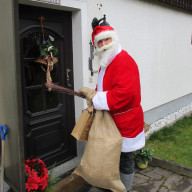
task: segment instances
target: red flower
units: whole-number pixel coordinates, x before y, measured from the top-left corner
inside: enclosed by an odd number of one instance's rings
[[[40,167],[46,167],[45,163],[40,159],[37,159],[38,163],[42,166]]]
[[[37,190],[39,188],[38,181],[37,183],[36,178],[30,177],[29,177],[26,184],[26,188],[28,192],[30,192],[32,190]]]
[[[29,175],[29,177],[33,178],[37,180],[38,179],[37,172],[32,169],[28,171]]]
[[[48,184],[48,178],[44,177],[42,179],[41,177],[40,184],[38,185],[42,186],[40,188],[42,191],[46,189],[46,187]]]
[[[25,165],[25,173],[29,171],[30,171],[30,167],[26,164]]]
[[[48,178],[49,180],[48,171],[46,168],[46,167],[45,163],[42,160],[38,159],[27,159],[25,164],[25,168],[26,184],[26,188],[27,192],[31,192],[40,191],[38,190],[44,191],[46,188],[48,184]]]
[[[43,168],[41,173],[41,177],[48,177],[48,170],[45,168]]]

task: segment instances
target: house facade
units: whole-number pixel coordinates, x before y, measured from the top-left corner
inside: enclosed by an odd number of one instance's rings
[[[55,56],[58,60],[51,72],[52,82],[77,91],[80,87],[85,86],[95,89],[99,67],[94,62],[92,53],[91,36],[92,31],[91,22],[94,17],[101,18],[105,14],[110,25],[118,32],[122,46],[134,59],[139,67],[141,83],[142,105],[144,112],[145,122],[151,125],[149,133],[171,123],[192,111],[192,89],[191,85],[192,57],[192,21],[192,4],[186,0],[174,2],[168,0],[164,1],[138,0],[69,0],[0,0],[0,22],[1,26],[0,47],[1,68],[0,73],[0,124],[6,125],[10,131],[6,138],[5,151],[5,178],[14,191],[25,191],[24,162],[25,158],[41,158],[49,167],[56,162],[54,172],[57,176],[64,174],[78,165],[84,150],[85,143],[76,141],[70,134],[83,109],[86,105],[84,99],[49,91],[45,88],[46,74],[42,69],[42,65],[34,61],[39,57],[39,47],[44,38],[52,43],[60,51]]]

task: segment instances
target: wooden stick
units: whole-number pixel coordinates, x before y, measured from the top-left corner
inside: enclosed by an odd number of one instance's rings
[[[48,83],[45,83],[45,86],[48,88],[52,88],[52,90],[63,93],[70,95],[72,95],[77,96],[83,98],[87,98],[85,96],[73,90],[66,88],[62,86],[57,85]]]
[[[4,166],[5,152],[5,142],[6,141],[2,140],[2,151],[1,155],[2,153],[1,166],[1,191],[3,192],[4,190]]]

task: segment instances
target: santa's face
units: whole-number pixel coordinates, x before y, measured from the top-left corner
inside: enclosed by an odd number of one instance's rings
[[[97,60],[100,66],[106,67],[108,65],[111,58],[117,47],[118,42],[113,42],[113,39],[110,37],[106,38],[105,38],[98,41],[97,46],[95,52],[95,56],[97,56]]]
[[[100,48],[111,43],[112,42],[112,38],[110,37],[109,37],[99,40],[97,44],[98,48]]]

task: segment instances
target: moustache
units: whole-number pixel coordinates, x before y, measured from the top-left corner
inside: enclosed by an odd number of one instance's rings
[[[100,53],[111,48],[113,46],[113,42],[112,42],[108,44],[101,47],[102,48],[97,48],[97,52]]]

